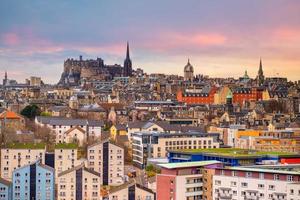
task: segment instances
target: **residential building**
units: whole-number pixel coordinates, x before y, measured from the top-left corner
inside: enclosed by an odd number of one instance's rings
[[[45,156],[46,148],[45,144],[41,143],[34,144],[32,143],[28,143],[24,144],[20,143],[14,143],[16,144],[11,144],[6,147],[1,149],[1,177],[8,180],[11,180],[12,176],[12,172],[17,169],[24,166],[36,161],[37,160],[41,160],[41,164],[45,163]]]
[[[0,200],[11,200],[12,192],[12,184],[11,182],[6,180],[2,178],[0,178]]]
[[[15,112],[7,110],[5,110],[0,114],[0,118],[1,126],[3,127],[12,128],[16,130],[21,130],[25,128],[25,119],[24,117],[20,115]]]
[[[287,199],[292,200],[289,198],[287,198],[289,191],[287,191],[288,186],[292,183],[300,181],[300,174],[298,171],[294,171],[288,166],[281,167],[281,169],[271,169],[274,167],[269,168],[265,168],[260,166],[261,167],[240,167],[224,168],[216,169],[215,174],[213,177],[213,199],[230,199],[234,200],[247,199],[256,199],[260,200],[269,199]]]
[[[166,158],[167,156],[168,150],[198,149],[215,148],[219,148],[219,144],[218,140],[219,134],[207,133],[191,133],[193,132],[185,133],[171,133],[173,134],[168,133],[148,132],[138,132],[133,134],[132,138],[132,142],[133,160],[134,165],[140,168],[144,168],[147,164],[147,158]]]
[[[67,144],[61,143],[55,145],[55,149],[54,153],[55,159],[55,165],[56,179],[58,175],[59,174],[64,171],[71,169],[80,164],[80,160],[79,162],[78,157],[77,145],[73,143]]]
[[[221,167],[223,163],[216,161],[203,161],[201,162],[190,162],[174,163],[162,164],[160,165],[161,169],[161,173],[157,175],[157,200],[176,199],[184,199],[188,200],[203,199],[203,171],[205,167],[214,168]]]
[[[57,186],[57,200],[102,200],[100,193],[100,187],[101,183],[100,178],[100,173],[96,172],[85,167],[83,163],[71,169],[65,171],[59,174],[58,173]]]
[[[48,166],[44,165],[38,161],[29,165],[26,165],[13,171],[13,175],[12,180],[13,184],[12,197],[13,200],[30,200],[34,199],[39,200],[55,200],[55,173],[54,169]]]
[[[110,189],[110,190],[106,192],[108,194],[103,195],[103,200],[125,200],[123,199],[130,200],[156,200],[156,194],[152,190],[145,187],[141,185],[137,184],[136,185],[133,181],[129,181],[117,187],[114,187]]]
[[[124,183],[124,152],[123,148],[111,143],[108,140],[104,140],[88,147],[87,152],[87,160],[88,162],[87,167],[99,173],[100,179],[100,183],[104,185],[120,185]]]
[[[101,137],[101,132],[103,125],[103,121],[91,120],[81,119],[77,119],[58,117],[47,117],[39,116],[35,118],[35,123],[41,126],[45,125],[50,128],[50,129],[56,133],[56,143],[59,143],[70,142],[71,138],[75,136],[76,132],[77,133],[81,136],[77,136],[75,137],[81,140],[82,138],[82,134],[84,134],[84,138],[91,137]],[[78,132],[79,130],[81,133]]]

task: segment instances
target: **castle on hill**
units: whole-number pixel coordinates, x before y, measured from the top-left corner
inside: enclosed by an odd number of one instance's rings
[[[126,58],[125,58],[123,67],[117,64],[113,65],[108,65],[104,64],[104,60],[100,58],[95,59],[83,60],[81,55],[78,60],[68,58],[68,59],[64,61],[64,70],[58,83],[58,85],[65,86],[77,86],[88,81],[97,80],[111,80],[115,77],[128,77],[132,76],[132,64],[129,53],[129,45],[127,42]]]

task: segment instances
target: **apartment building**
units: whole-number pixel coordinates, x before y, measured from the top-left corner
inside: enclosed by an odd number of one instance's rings
[[[72,143],[68,144],[60,143],[55,146],[54,157],[55,155],[55,167],[56,179],[58,175],[59,174],[64,171],[71,169],[80,164],[80,160],[79,162],[78,157],[77,145]]]
[[[276,169],[276,166],[265,167],[263,166],[256,166],[254,167],[240,167],[224,168],[216,169],[213,178],[213,200],[232,199],[232,200],[249,199],[265,200],[269,199],[276,200],[282,199],[280,200],[291,200],[288,196],[292,189],[290,184],[300,181],[300,171],[294,171],[291,167],[287,166],[283,166],[280,168]],[[293,165],[293,168],[299,168],[299,164],[297,167]],[[289,192],[287,188],[291,188]],[[292,192],[298,192],[297,190]],[[299,195],[296,199],[299,199]]]
[[[13,171],[12,184],[13,182],[12,197],[13,200],[33,200],[31,199],[40,200],[55,200],[55,174],[54,169],[48,166],[44,165],[38,161],[32,164],[24,166]]]
[[[199,162],[188,162],[176,163],[160,164],[161,169],[161,173],[157,175],[156,179],[157,183],[157,200],[176,199],[195,200],[199,200],[203,199],[203,171],[205,167],[214,168],[221,167],[223,163],[216,161],[203,161]]]
[[[171,133],[173,134],[168,133],[146,132],[138,132],[133,134],[132,146],[133,156],[133,161],[134,165],[140,168],[144,168],[147,164],[147,158],[166,158],[169,150],[197,149],[202,149],[219,148],[219,134],[209,133]]]
[[[78,137],[78,139],[82,140],[81,133],[85,134],[84,135],[84,138],[91,137],[101,137],[101,132],[103,125],[103,121],[93,120],[81,119],[77,119],[58,117],[49,117],[39,116],[35,118],[35,123],[41,126],[45,125],[50,128],[50,129],[56,133],[56,143],[64,143],[70,142],[70,138],[74,137],[75,132],[76,133],[80,133],[80,137]]]
[[[2,148],[1,151],[1,177],[5,179],[10,180],[12,179],[12,173],[14,170],[34,162],[37,160],[41,160],[41,163],[45,164],[45,156],[46,148],[45,144],[41,143],[34,144],[28,143],[24,144],[20,143],[17,143],[13,144],[9,144],[6,148]]]
[[[11,200],[12,190],[12,184],[11,182],[6,180],[2,178],[0,178],[0,200]]]
[[[57,200],[102,200],[100,193],[100,188],[101,182],[100,173],[96,172],[85,167],[83,163],[71,169],[65,171],[59,174],[58,173],[57,186]]]
[[[107,140],[104,140],[88,147],[87,152],[87,158],[88,162],[87,167],[99,173],[100,175],[100,183],[104,185],[120,185],[124,183],[124,152],[123,148],[111,143]]]
[[[123,199],[130,200],[155,200],[156,198],[156,194],[151,190],[145,187],[138,184],[136,184],[132,181],[129,181],[117,187],[112,188],[108,191],[106,195],[103,196],[103,200],[125,200]]]

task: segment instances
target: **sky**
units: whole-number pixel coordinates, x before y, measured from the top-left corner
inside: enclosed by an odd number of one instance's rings
[[[282,76],[294,81],[300,79],[300,1],[296,0],[204,0],[129,0],[25,0],[1,0],[0,5],[0,77],[7,70],[9,78],[24,82],[25,78],[32,76],[40,76],[47,83],[57,83],[63,70],[63,62],[68,58],[77,58],[82,54],[84,59],[94,59],[100,56],[106,64],[122,64],[125,58],[126,42],[129,41],[133,68],[141,68],[148,73],[162,73],[183,75],[183,69],[189,58],[196,74],[204,74],[213,77],[241,77],[247,69],[250,77],[255,78],[259,64],[259,59],[262,58],[264,72],[267,77]]]

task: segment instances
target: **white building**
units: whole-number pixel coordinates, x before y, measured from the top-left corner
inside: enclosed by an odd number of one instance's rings
[[[87,167],[90,169],[92,169],[97,172],[100,173],[101,183],[101,184],[106,185],[120,185],[124,183],[124,152],[123,148],[120,147],[111,143],[107,140],[105,140],[97,143],[88,147],[87,154],[87,158],[88,162]]]
[[[300,181],[300,172],[288,170],[270,168],[256,167],[250,167],[252,168],[244,167],[231,167],[233,168],[220,169],[216,169],[215,174],[213,177],[213,192],[212,190],[214,200],[223,200],[227,199],[238,200],[242,199],[273,200],[290,200],[293,198],[288,198],[289,192],[287,188],[293,189],[291,183],[298,182]],[[295,190],[294,192],[299,192]]]
[[[58,173],[57,186],[57,200],[76,200],[80,199],[85,200],[102,200],[102,198],[100,192],[100,174],[92,170],[90,170],[84,167],[84,163],[71,169],[65,171],[59,174]]]
[[[69,142],[71,138],[75,137],[74,136],[77,129],[78,131],[80,127],[80,133],[84,132],[84,140],[88,137],[101,137],[101,132],[103,124],[103,121],[92,120],[80,119],[76,119],[57,117],[46,117],[38,116],[35,120],[36,124],[41,126],[45,125],[49,128],[56,133],[56,143],[60,143]],[[80,134],[77,138],[82,141],[82,134]]]
[[[133,134],[132,139],[132,149],[133,159],[134,165],[140,168],[144,168],[147,164],[147,158],[166,158],[167,156],[168,150],[193,149],[215,148],[219,148],[219,141],[218,143],[219,134],[209,133],[210,134],[202,133],[171,133],[173,134],[168,133],[148,132],[138,132]]]
[[[77,145],[75,144],[57,144],[55,148],[55,169],[56,177],[62,172],[70,169],[81,164],[81,162],[82,161],[78,160],[78,156]]]
[[[12,144],[10,145],[6,148],[2,148],[1,151],[1,177],[5,179],[10,180],[12,179],[12,173],[14,170],[19,168],[37,161],[37,160],[41,160],[41,163],[44,164],[45,162],[45,156],[46,148],[44,144],[23,144],[19,143],[19,144],[15,143],[17,144]]]

